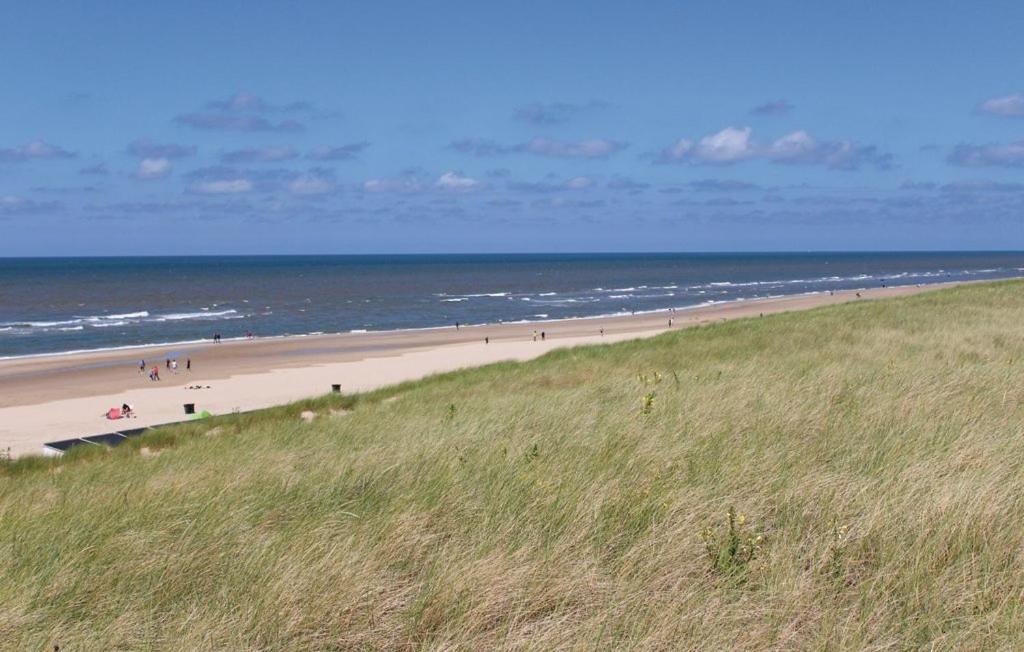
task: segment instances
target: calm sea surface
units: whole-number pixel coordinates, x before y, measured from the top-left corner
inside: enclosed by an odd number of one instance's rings
[[[205,339],[219,333],[226,339],[251,331],[258,336],[428,327],[453,324],[566,318],[691,306],[715,302],[851,288],[922,284],[962,279],[993,279],[1024,275],[1024,252],[972,253],[672,254],[470,255],[105,258],[0,259],[0,357]]]

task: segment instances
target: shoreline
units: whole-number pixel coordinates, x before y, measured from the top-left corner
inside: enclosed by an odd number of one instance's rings
[[[977,280],[972,279],[923,283],[891,284],[881,288],[875,287],[850,288],[839,290],[814,290],[805,292],[776,294],[759,297],[741,297],[732,299],[710,300],[694,304],[633,311],[623,311],[566,317],[471,323],[467,322],[460,323],[460,328],[557,323],[584,320],[594,320],[665,313],[669,311],[687,312],[717,305],[754,302],[820,295],[831,293],[870,292],[879,289],[919,288],[1020,279],[1024,279],[1024,275]],[[91,348],[0,356],[0,364],[9,361],[15,361],[146,350],[209,344],[213,343],[212,338],[168,341]],[[255,338],[260,341],[268,341],[297,338],[330,337],[365,334],[408,333],[451,329],[453,324],[379,329],[354,329],[346,331],[313,331],[305,333],[288,333],[261,335]],[[243,336],[221,338],[224,343],[253,341]]]
[[[182,344],[155,345],[68,354],[54,354],[0,359],[0,450],[10,449],[12,456],[39,452],[45,442],[178,421],[184,417],[182,403],[196,402],[196,409],[219,414],[270,407],[330,392],[331,384],[341,384],[345,393],[361,392],[438,373],[509,360],[527,360],[561,347],[615,342],[653,336],[671,330],[675,330],[719,321],[813,308],[858,300],[904,296],[980,281],[951,282],[789,295],[778,297],[729,301],[640,313],[506,323],[316,335],[271,336],[249,340],[238,338],[216,344],[208,340],[189,345],[187,353],[181,352]],[[134,405],[138,419],[110,421],[99,415],[123,402]],[[193,359],[193,372],[184,372],[184,359],[175,375],[165,368],[164,359],[174,354]],[[140,357],[147,358],[147,370],[157,360],[162,379],[156,383],[138,370]],[[198,383],[204,390],[185,389]]]

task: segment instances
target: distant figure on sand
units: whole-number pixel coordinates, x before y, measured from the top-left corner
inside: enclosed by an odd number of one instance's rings
[[[538,331],[534,330],[532,335],[533,341],[536,341],[537,339],[537,332]]]
[[[220,333],[215,333],[213,339],[214,343],[220,343],[221,339],[221,337]]]
[[[455,323],[455,326],[456,330],[459,330],[460,326],[460,324],[457,320]]]
[[[167,357],[165,365],[168,370],[171,368],[171,360],[168,358]]]
[[[485,337],[485,344],[489,344],[489,337]]]
[[[604,330],[602,327],[600,330],[600,334],[603,338],[604,334]]]
[[[186,371],[189,372],[190,372],[191,368],[191,362],[190,358],[187,358],[186,365]]]
[[[140,360],[139,367],[139,372],[140,374],[145,372],[145,360],[143,359],[144,360]]]
[[[176,359],[175,359],[171,361],[171,371],[176,374],[178,369],[178,363]]]
[[[159,372],[159,367],[155,364],[151,371],[149,376],[152,381],[160,381]]]
[[[546,335],[544,331],[542,331],[541,334],[541,339],[542,341],[545,340]]]
[[[669,318],[668,323],[668,327],[671,328],[672,326],[673,321],[672,318]]]
[[[123,418],[130,418],[134,417],[134,413],[131,404],[123,403],[121,410]]]

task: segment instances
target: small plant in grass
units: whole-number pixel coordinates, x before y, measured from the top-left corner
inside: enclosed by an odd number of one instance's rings
[[[661,383],[663,379],[663,375],[656,371],[655,371],[649,376],[646,374],[638,374],[638,380],[643,386],[656,385]]]
[[[539,447],[535,442],[527,452],[525,456],[527,462],[533,461],[539,457]]]
[[[759,554],[764,541],[763,536],[754,534],[748,525],[744,514],[737,514],[735,508],[730,506],[726,514],[727,518],[724,528],[707,526],[701,534],[709,560],[714,571],[729,574],[743,571]]]
[[[828,550],[824,570],[831,577],[833,581],[839,581],[842,577],[844,573],[844,563],[847,550],[847,545],[849,541],[849,531],[847,525],[839,526],[837,522],[833,522]]]
[[[454,403],[449,403],[446,409],[445,420],[446,422],[451,421],[454,419],[456,412],[456,407]]]
[[[650,392],[642,397],[641,402],[641,414],[647,415],[652,411],[656,394],[654,392]]]

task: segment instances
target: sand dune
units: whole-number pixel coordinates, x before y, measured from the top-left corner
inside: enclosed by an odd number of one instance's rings
[[[671,316],[673,329],[732,319],[858,300],[856,291],[747,301],[637,315],[544,322],[401,331],[280,338],[71,354],[0,360],[0,449],[9,449],[13,456],[41,452],[45,442],[185,419],[183,403],[195,403],[197,409],[219,414],[263,408],[329,392],[332,384],[340,384],[345,393],[364,391],[445,371],[506,360],[527,360],[559,347],[613,342],[655,335],[668,330]],[[863,299],[906,295],[954,284],[860,290]],[[107,409],[126,402],[134,406],[137,419],[110,421],[102,416]],[[154,383],[137,371],[140,359],[159,365],[163,380]],[[179,358],[179,373],[173,374],[163,366],[168,355]],[[193,372],[185,373],[184,359],[192,358]],[[198,384],[204,389],[185,389]]]

